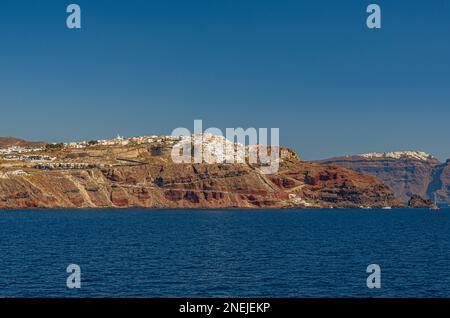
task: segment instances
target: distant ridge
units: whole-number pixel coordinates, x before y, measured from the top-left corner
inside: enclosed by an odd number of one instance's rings
[[[428,153],[419,151],[399,151],[397,152],[378,152],[330,158],[318,162],[324,164],[334,164],[362,173],[368,174],[376,177],[385,183],[395,194],[397,198],[404,202],[408,201],[412,195],[418,195],[426,199],[432,199],[436,198],[441,203],[450,202],[450,161],[443,163]]]
[[[46,142],[42,142],[28,141],[23,139],[12,137],[0,137],[0,148],[4,148],[16,146],[22,147],[43,146],[47,144]]]
[[[356,155],[366,158],[374,159],[375,158],[382,158],[403,159],[413,159],[425,161],[430,160],[436,160],[436,158],[430,154],[427,153],[422,151],[397,151],[395,152],[377,152],[362,154]]]

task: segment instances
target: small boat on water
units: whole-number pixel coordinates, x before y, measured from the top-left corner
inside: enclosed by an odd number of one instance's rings
[[[385,206],[387,207],[382,207],[382,209],[386,210],[390,210],[393,208],[389,206]]]

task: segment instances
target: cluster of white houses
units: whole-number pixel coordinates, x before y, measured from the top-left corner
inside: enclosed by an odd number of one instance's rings
[[[76,149],[80,149],[95,145],[108,146],[124,146],[132,144],[145,144],[158,143],[173,144],[181,139],[177,136],[158,136],[154,135],[152,136],[140,136],[136,137],[126,138],[119,136],[113,139],[87,141],[69,142],[63,143],[64,148]],[[12,146],[7,148],[0,148],[0,155],[14,155],[33,152],[44,151],[46,150],[46,147],[30,147]],[[15,158],[6,160],[22,160]]]
[[[45,150],[45,147],[35,147],[35,148],[16,146],[10,146],[12,147],[4,148],[0,149],[0,155],[18,154],[34,152],[41,151]]]
[[[181,139],[180,137],[174,136],[140,136],[136,137],[126,138],[119,136],[113,139],[103,140],[84,141],[76,142],[69,142],[63,144],[65,148],[79,149],[94,145],[109,146],[124,146],[132,144],[161,143],[173,143]]]

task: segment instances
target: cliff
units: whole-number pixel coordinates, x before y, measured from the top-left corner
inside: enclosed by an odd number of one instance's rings
[[[445,161],[447,162],[441,164],[434,167],[431,177],[431,181],[428,185],[427,192],[429,198],[434,198],[435,194],[437,202],[445,202],[450,203],[450,160]]]
[[[45,151],[33,155],[33,159],[52,158],[50,163],[29,163],[30,157],[0,162],[0,208],[115,208],[141,207],[150,208],[282,208],[305,207],[367,207],[402,206],[390,189],[377,179],[371,176],[355,172],[338,166],[304,162],[298,159],[294,152],[285,148],[277,149],[281,154],[279,171],[271,174],[262,174],[260,164],[240,163],[227,164],[223,163],[173,163],[169,155],[173,145],[173,140],[160,139],[147,143],[122,143],[106,146],[94,144],[82,147],[50,147]]]
[[[376,177],[386,184],[395,194],[397,198],[403,202],[407,202],[414,193],[422,197],[428,199],[434,199],[435,192],[439,202],[450,202],[450,171],[449,162],[443,163],[428,154],[421,152],[392,152],[390,153],[376,153],[341,157],[337,157],[319,161],[324,164],[335,164],[359,172],[368,174]]]

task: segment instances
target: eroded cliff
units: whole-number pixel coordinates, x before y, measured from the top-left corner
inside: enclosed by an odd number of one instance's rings
[[[394,152],[389,153],[357,155],[332,158],[319,161],[320,163],[329,164],[335,164],[359,172],[375,176],[382,181],[392,189],[398,199],[406,203],[412,195],[418,195],[424,198],[434,200],[436,194],[437,201],[442,202],[450,202],[450,162],[442,163],[438,160],[430,155],[420,152]]]
[[[279,169],[275,174],[261,174],[260,166],[247,163],[224,164],[190,163],[177,164],[172,162],[168,154],[172,146],[160,143],[149,145],[131,145],[116,147],[106,147],[94,146],[81,149],[70,149],[46,150],[45,155],[57,157],[52,166],[25,164],[13,167],[3,163],[0,173],[0,208],[124,208],[134,207],[157,208],[280,208],[303,207],[369,207],[402,206],[390,189],[377,179],[371,176],[355,172],[341,167],[300,161],[292,151],[283,148]],[[57,164],[57,160],[65,160],[65,165]],[[81,165],[80,160],[83,160],[85,165]],[[72,161],[71,166],[66,162]]]

